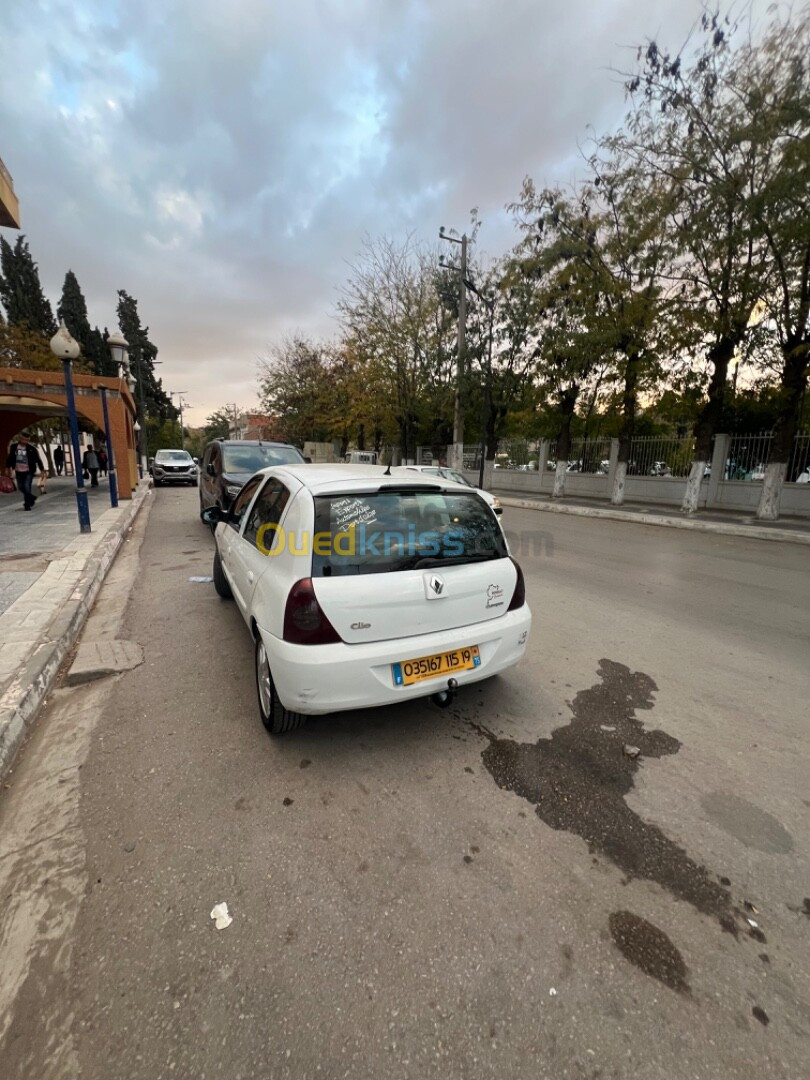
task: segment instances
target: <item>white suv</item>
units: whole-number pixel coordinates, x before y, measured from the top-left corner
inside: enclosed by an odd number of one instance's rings
[[[221,596],[234,598],[253,636],[259,709],[266,728],[276,734],[297,727],[305,715],[379,706],[432,694],[440,704],[447,704],[458,687],[490,677],[516,664],[524,653],[531,624],[522,571],[510,556],[499,522],[476,492],[438,478],[396,475],[375,466],[306,464],[270,467],[250,478],[227,511],[215,505],[202,512],[202,520],[215,527],[214,585]]]

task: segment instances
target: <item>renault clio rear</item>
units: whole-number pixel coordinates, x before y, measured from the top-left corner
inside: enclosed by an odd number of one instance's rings
[[[454,484],[391,476],[380,467],[298,465],[269,468],[250,479],[228,512],[216,506],[203,512],[203,519],[216,526],[215,584],[221,595],[234,597],[253,635],[259,708],[264,725],[275,734],[296,727],[305,715],[386,705],[426,695],[446,701],[457,689],[508,669],[523,657],[531,624],[522,571],[510,556],[500,524],[477,493]]]

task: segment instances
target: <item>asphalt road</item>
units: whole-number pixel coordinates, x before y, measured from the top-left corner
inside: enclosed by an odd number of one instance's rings
[[[0,1059],[4,1078],[297,1078],[513,1080],[804,1077],[810,1060],[810,758],[807,722],[810,580],[804,547],[507,509],[504,522],[516,537],[536,623],[522,666],[461,696],[444,713],[427,704],[314,719],[299,731],[273,741],[257,719],[249,635],[235,608],[189,577],[209,574],[213,540],[196,518],[196,491],[161,489],[148,518],[140,521],[103,590],[85,636],[126,638],[143,643],[146,663],[130,673],[54,693],[0,800]],[[208,913],[226,901],[234,922],[217,931]]]

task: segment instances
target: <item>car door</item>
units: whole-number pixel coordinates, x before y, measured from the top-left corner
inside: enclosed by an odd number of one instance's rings
[[[289,488],[277,477],[269,476],[251,506],[244,521],[240,536],[232,547],[232,563],[234,575],[234,594],[238,590],[245,617],[249,619],[252,598],[259,578],[272,565],[273,551],[281,545],[278,530],[291,496]]]
[[[259,475],[248,481],[234,500],[227,522],[217,528],[217,544],[223,569],[230,584],[237,604],[244,615],[245,609],[244,598],[240,589],[241,580],[239,551],[241,542],[240,533],[245,513],[263,481],[264,477]]]

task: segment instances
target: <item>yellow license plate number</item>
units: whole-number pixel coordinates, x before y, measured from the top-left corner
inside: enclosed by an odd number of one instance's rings
[[[392,664],[394,683],[398,686],[406,686],[429,679],[459,671],[474,669],[480,666],[480,658],[478,645],[415,659]]]

